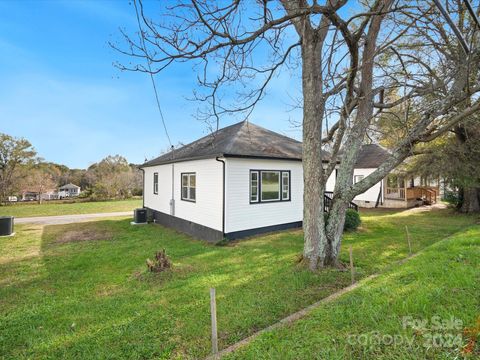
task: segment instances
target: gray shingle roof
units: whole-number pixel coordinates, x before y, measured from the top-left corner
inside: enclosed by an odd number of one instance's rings
[[[230,157],[242,157],[299,160],[299,162],[302,158],[302,143],[298,141],[266,129],[246,121],[245,121],[226,127],[173,151],[169,152],[154,159],[146,162],[141,166],[146,167],[182,161],[210,158],[219,156]],[[355,168],[376,168],[384,161],[389,154],[387,150],[380,146],[375,144],[363,145],[356,164]]]
[[[174,162],[216,157],[216,156],[235,157],[249,157],[302,160],[302,146],[301,142],[295,140],[246,121],[238,123],[224,128],[180,148],[160,156],[143,164],[143,166],[151,166]]]
[[[390,154],[388,150],[377,144],[367,144],[362,146],[362,148],[358,156],[355,166],[355,168],[376,168],[382,164]]]

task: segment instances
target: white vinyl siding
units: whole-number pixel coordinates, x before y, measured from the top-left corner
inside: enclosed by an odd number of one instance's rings
[[[225,229],[226,233],[301,221],[303,217],[303,186],[302,165],[301,161],[249,159],[226,158],[226,196]],[[289,201],[271,201],[255,203],[252,199],[256,196],[260,199],[259,188],[255,196],[252,187],[252,174],[257,171],[285,172],[289,174]],[[260,185],[260,176],[256,179]]]
[[[356,196],[353,201],[357,200],[364,201],[376,202],[382,185],[381,181],[376,184],[363,193]],[[354,181],[357,182],[366,177],[372,173],[377,169],[374,168],[367,169],[354,169]]]
[[[222,231],[223,175],[223,167],[222,163],[213,159],[203,159],[149,167],[145,167],[145,189],[153,189],[153,173],[157,172],[159,175],[158,195],[154,195],[151,190],[145,192],[144,199],[146,207],[159,211],[166,214],[170,214],[170,201],[172,197],[172,179],[175,207],[175,216],[216,230]],[[181,200],[181,173],[195,173],[195,202]]]

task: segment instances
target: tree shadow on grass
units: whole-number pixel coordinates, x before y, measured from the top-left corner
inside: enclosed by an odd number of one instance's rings
[[[224,347],[328,295],[349,284],[349,273],[332,270],[311,273],[295,264],[296,257],[302,250],[303,240],[301,231],[290,231],[266,235],[240,242],[230,247],[216,247],[160,226],[131,226],[128,220],[105,220],[88,223],[46,226],[41,237],[41,271],[33,269],[29,273],[35,281],[20,283],[14,294],[18,304],[10,309],[7,319],[0,328],[8,334],[7,354],[22,356],[76,358],[80,357],[115,358],[189,357],[196,358],[208,355],[210,343],[210,323],[208,287],[217,287],[220,346]],[[387,263],[391,261],[392,251],[404,257],[407,246],[404,240],[404,224],[408,223],[419,247],[443,238],[448,232],[456,231],[472,219],[438,217],[433,219],[423,212],[411,218],[390,216],[381,219],[365,217],[364,224],[370,231],[346,234],[345,245],[353,244],[357,263],[363,266],[361,276],[366,275],[377,268],[370,263]],[[146,274],[145,260],[161,248],[166,248],[175,268],[170,274]],[[77,240],[58,242],[59,238],[72,231],[77,234]],[[84,239],[84,234],[98,234],[95,240]],[[434,234],[422,235],[426,227]]]

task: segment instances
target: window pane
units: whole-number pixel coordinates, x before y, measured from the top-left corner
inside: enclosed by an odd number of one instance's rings
[[[267,200],[265,201],[274,200],[280,200],[280,176],[279,172],[266,172],[262,172],[261,181],[261,196],[262,200]]]
[[[188,197],[188,188],[186,187],[182,187],[182,198],[187,199]]]
[[[158,173],[154,173],[154,194],[157,194],[158,192]]]
[[[196,187],[196,175],[194,174],[192,174],[189,176],[190,180],[190,186],[192,187]]]
[[[250,201],[254,202],[258,201],[258,189],[257,185],[252,185],[251,188],[251,197]]]
[[[188,175],[184,174],[183,176],[182,174],[182,186],[188,186]]]
[[[287,172],[282,172],[282,200],[289,200],[289,173]]]
[[[189,199],[191,200],[195,200],[196,198],[196,189],[193,187],[191,187],[190,190],[190,195]]]
[[[258,173],[257,171],[254,171],[250,172],[250,201],[253,202],[257,202],[258,200]]]

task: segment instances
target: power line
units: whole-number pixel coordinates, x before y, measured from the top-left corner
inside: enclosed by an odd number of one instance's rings
[[[136,16],[138,26],[140,34],[141,43],[144,51],[146,55],[147,61],[148,70],[151,80],[155,95],[157,105],[158,109],[164,129],[167,138],[171,148],[173,149],[173,147],[167,128],[161,108],[157,89],[152,71],[149,56],[148,58],[147,50],[144,38],[137,6],[137,0],[133,0]]]

